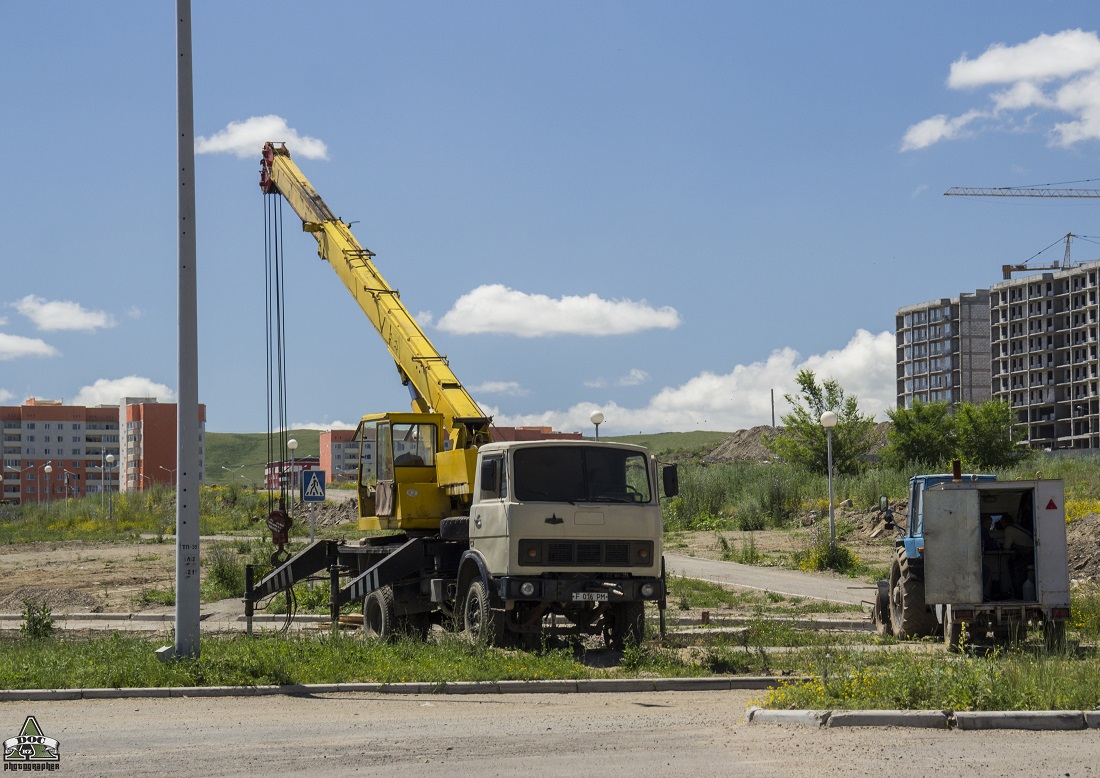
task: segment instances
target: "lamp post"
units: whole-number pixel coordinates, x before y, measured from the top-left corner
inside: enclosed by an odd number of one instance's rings
[[[107,481],[106,487],[108,491],[107,497],[108,505],[108,514],[109,522],[113,522],[113,495],[110,489],[110,473],[116,458],[114,455],[110,453],[106,455],[105,459],[107,466],[105,473],[106,473]]]
[[[291,493],[290,498],[291,507],[294,503],[294,490],[296,482],[295,471],[295,453],[298,446],[298,441],[292,437],[291,439],[287,441],[287,447],[290,451],[291,457],[290,488]]]
[[[47,462],[43,469],[45,476],[45,485],[47,497],[47,513],[50,509],[50,476],[53,470],[51,461],[47,461]]]
[[[158,468],[170,474],[170,482],[174,484],[176,480],[175,476],[176,470],[175,468],[170,469],[163,466],[158,466]]]
[[[834,516],[833,473],[831,442],[832,431],[838,422],[838,415],[831,411],[826,411],[820,415],[820,423],[827,431],[827,458],[828,480],[830,546],[835,546],[835,521]]]
[[[605,416],[601,411],[597,410],[592,412],[590,416],[590,420],[595,426],[595,440],[599,441],[599,425],[605,421]]]

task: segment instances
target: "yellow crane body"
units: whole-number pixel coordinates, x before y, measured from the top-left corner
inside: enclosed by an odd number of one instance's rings
[[[406,483],[423,483],[424,489],[409,487],[414,497],[399,491],[392,515],[377,515],[376,484],[365,484],[360,476],[360,526],[364,529],[427,529],[438,526],[439,519],[460,513],[462,506],[469,503],[478,447],[490,442],[490,417],[486,416],[452,371],[446,357],[437,350],[400,299],[399,292],[388,284],[374,264],[374,253],[360,245],[347,224],[335,216],[292,159],[286,147],[268,143],[263,148],[260,185],[265,194],[281,194],[317,242],[317,254],[331,266],[384,341],[395,362],[402,382],[412,388],[414,415],[436,416],[438,431],[432,477]],[[422,496],[425,490],[440,492],[440,499]],[[408,477],[421,478],[426,475],[423,466]],[[365,416],[359,427],[373,419],[377,421],[376,416]]]

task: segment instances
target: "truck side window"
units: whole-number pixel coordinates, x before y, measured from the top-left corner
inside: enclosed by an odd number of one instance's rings
[[[479,500],[492,500],[505,498],[507,490],[506,485],[505,460],[502,455],[493,455],[484,457],[482,464],[482,475],[480,489]]]

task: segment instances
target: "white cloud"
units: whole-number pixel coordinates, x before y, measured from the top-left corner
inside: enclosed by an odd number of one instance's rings
[[[862,413],[881,419],[896,402],[895,369],[895,337],[893,332],[871,333],[860,329],[843,348],[803,358],[792,348],[775,350],[765,361],[736,366],[727,374],[702,373],[680,386],[662,389],[642,408],[625,408],[614,402],[581,402],[566,410],[512,415],[494,413],[496,424],[503,426],[550,426],[563,431],[588,430],[591,426],[589,416],[594,408],[600,408],[607,418],[602,428],[613,434],[707,429],[733,431],[771,423],[771,389],[775,390],[776,420],[790,410],[782,395],[797,392],[795,377],[800,369],[812,369],[821,381],[830,378],[838,381],[847,394],[857,396]]]
[[[649,381],[650,377],[646,371],[635,368],[630,370],[628,374],[620,378],[617,382],[619,386],[635,386],[643,384]]]
[[[163,402],[175,402],[175,392],[168,386],[140,376],[129,376],[119,379],[98,379],[92,385],[82,387],[77,394],[68,404],[85,406],[106,405],[118,405],[125,397],[151,397]]]
[[[93,332],[98,329],[115,327],[117,323],[113,316],[103,311],[94,311],[83,308],[79,303],[71,301],[50,301],[34,295],[29,295],[12,304],[20,313],[32,321],[40,331],[63,331],[76,330]]]
[[[6,389],[0,388],[0,403],[6,403],[10,401],[14,398],[14,394]]]
[[[584,381],[583,384],[586,388],[598,389],[607,387],[607,381],[603,377]]]
[[[521,337],[538,337],[563,334],[601,336],[627,334],[653,328],[675,329],[681,322],[679,314],[671,307],[654,308],[645,301],[605,300],[594,294],[583,296],[566,296],[556,299],[544,295],[524,293],[499,284],[480,286],[459,298],[452,307],[438,322],[438,327],[444,331],[461,334],[499,333],[517,335]]]
[[[289,429],[295,430],[304,429],[319,430],[323,431],[332,430],[355,430],[358,426],[358,421],[353,423],[343,422],[338,420],[330,422],[296,422],[291,424]]]
[[[253,158],[259,156],[265,142],[286,143],[293,156],[309,159],[327,159],[327,146],[322,140],[299,134],[297,130],[289,127],[286,120],[276,115],[250,117],[243,121],[231,122],[223,129],[208,137],[200,136],[196,139],[195,150],[198,154],[230,153],[239,158]]]
[[[972,60],[964,55],[951,65],[947,85],[955,90],[1022,81],[1045,82],[1100,68],[1100,41],[1095,33],[1075,29],[1063,31],[1052,35],[1041,34],[1029,41],[1013,46],[997,43],[990,46],[983,54]]]
[[[35,339],[0,333],[0,361],[32,356],[45,357],[51,357],[61,355],[58,350],[41,339]]]
[[[972,109],[955,118],[940,114],[914,124],[907,129],[902,141],[901,151],[922,149],[941,141],[955,139],[974,132],[972,125],[976,119],[988,119],[987,129],[1010,129],[1017,120],[1019,112],[1035,109],[1065,114],[1070,120],[1054,123],[1049,130],[1050,140],[1054,145],[1069,146],[1082,141],[1100,140],[1100,39],[1096,33],[1073,29],[1049,35],[1044,34],[1014,46],[996,43],[974,59],[963,56],[951,65],[947,85],[951,89],[977,90],[1009,85],[988,95],[989,107]]]
[[[529,394],[529,391],[523,388],[518,382],[510,381],[488,381],[476,386],[470,387],[470,391],[474,394],[502,394],[510,396],[525,396]]]
[[[942,140],[954,139],[962,135],[967,126],[977,119],[983,117],[980,113],[972,111],[959,117],[952,119],[944,115],[938,115],[922,121],[908,128],[903,138],[901,151],[917,150],[934,144]]]

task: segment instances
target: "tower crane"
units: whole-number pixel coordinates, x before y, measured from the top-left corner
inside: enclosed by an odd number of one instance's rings
[[[1050,184],[1040,186],[1014,187],[952,187],[944,192],[945,196],[1014,197],[1047,198],[1100,198],[1100,189],[1086,188],[1055,188]],[[1068,233],[1064,236],[1065,244],[1065,253],[1062,263],[1036,267],[1028,267],[1026,263],[1011,265],[1002,265],[1003,280],[1011,279],[1012,273],[1039,270],[1061,270],[1071,267],[1070,252],[1070,241],[1075,235]],[[1068,183],[1087,183],[1093,179]]]

